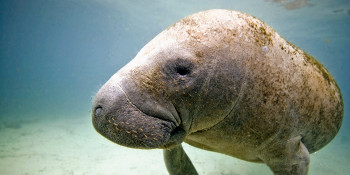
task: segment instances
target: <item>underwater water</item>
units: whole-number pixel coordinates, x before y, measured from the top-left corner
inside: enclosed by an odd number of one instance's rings
[[[345,106],[345,114],[342,128],[334,140],[322,149],[311,155],[309,175],[344,175],[350,173],[350,119],[348,114],[350,95],[350,0],[220,0],[216,1],[176,0],[163,1],[159,0],[130,1],[111,0],[0,0],[0,174],[9,175],[67,175],[83,175],[168,174],[163,161],[162,150],[141,150],[122,147],[111,142],[99,135],[94,129],[91,123],[91,101],[98,89],[118,70],[131,60],[144,45],[164,29],[181,18],[196,12],[209,9],[230,9],[245,12],[255,16],[274,28],[279,34],[317,59],[330,71],[341,89]],[[266,165],[248,162],[220,154],[197,149],[184,143],[184,148],[200,174],[206,175],[227,174],[248,175],[272,173]]]

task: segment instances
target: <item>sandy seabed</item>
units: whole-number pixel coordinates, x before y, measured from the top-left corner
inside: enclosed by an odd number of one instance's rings
[[[128,148],[117,145],[100,136],[93,128],[89,114],[83,114],[82,117],[73,116],[71,117],[42,117],[34,119],[26,119],[9,122],[0,121],[0,174],[5,175],[126,175],[130,174],[135,175],[166,175],[168,174],[163,161],[162,150],[157,149],[153,150],[141,150]],[[248,162],[217,153],[210,152],[198,149],[184,143],[184,148],[201,175],[271,175],[272,173],[266,165],[262,164]],[[337,137],[328,145],[319,151],[311,155],[311,161],[309,175],[347,175],[350,171],[350,140],[345,131],[341,130]]]

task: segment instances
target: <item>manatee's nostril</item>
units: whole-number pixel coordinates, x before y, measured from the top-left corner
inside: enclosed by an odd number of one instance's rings
[[[95,117],[101,117],[102,115],[102,107],[101,106],[97,106],[95,109]]]

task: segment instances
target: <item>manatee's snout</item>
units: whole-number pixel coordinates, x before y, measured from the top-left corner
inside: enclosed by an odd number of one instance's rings
[[[119,85],[115,84],[114,85],[106,84],[100,89],[95,98],[92,111],[92,120],[94,128],[102,135],[108,139],[118,144],[129,147],[138,148],[167,148],[182,142],[185,136],[185,131],[175,125],[175,123],[171,121],[162,119],[152,116],[146,114],[137,107],[133,103],[123,89]]]

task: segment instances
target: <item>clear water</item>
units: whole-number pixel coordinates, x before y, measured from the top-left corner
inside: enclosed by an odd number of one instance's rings
[[[126,148],[116,145],[97,134],[91,124],[90,110],[92,98],[102,84],[115,72],[132,59],[143,46],[157,34],[176,21],[188,15],[202,10],[218,8],[233,9],[251,14],[263,20],[285,38],[309,53],[325,65],[335,78],[341,88],[345,104],[345,117],[341,131],[331,143],[316,153],[312,154],[309,174],[320,175],[344,175],[350,173],[350,120],[348,116],[350,95],[349,71],[350,63],[350,0],[221,0],[217,1],[175,0],[164,1],[158,0],[130,1],[96,0],[37,0],[33,1],[17,0],[0,0],[0,174],[8,175],[73,174],[100,175],[119,174],[167,174],[162,158],[162,150],[139,150]],[[223,174],[272,174],[265,165],[247,162],[223,155],[201,150],[185,145],[186,150],[200,174],[208,175]]]

